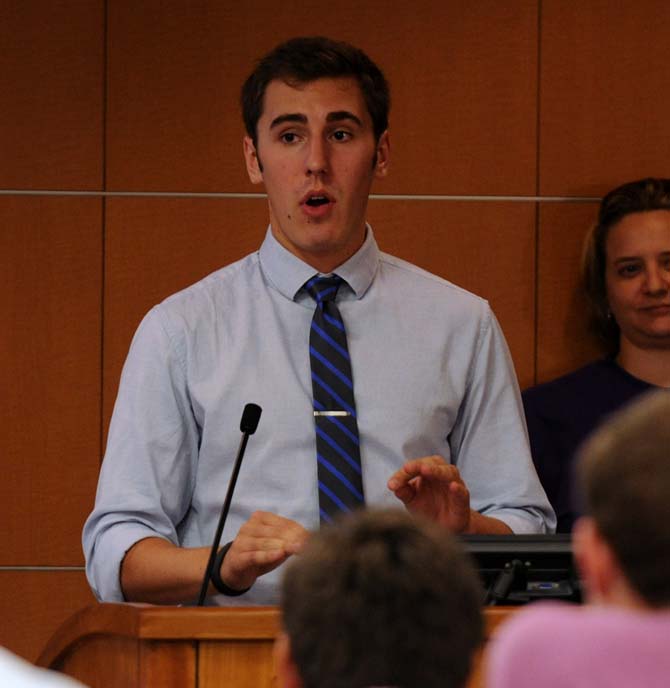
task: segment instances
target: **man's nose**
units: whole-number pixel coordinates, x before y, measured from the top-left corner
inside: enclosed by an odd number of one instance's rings
[[[317,175],[321,175],[327,173],[328,169],[328,159],[327,144],[319,137],[315,137],[310,142],[307,153],[306,169],[308,174]]]

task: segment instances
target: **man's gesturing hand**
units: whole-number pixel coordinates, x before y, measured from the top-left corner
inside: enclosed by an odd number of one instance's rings
[[[222,564],[220,574],[223,581],[232,589],[242,590],[251,586],[258,577],[276,568],[290,556],[300,551],[308,536],[308,532],[303,526],[292,520],[267,512],[258,511],[253,513],[247,522],[243,524],[225,557]]]
[[[460,533],[469,532],[471,515],[469,492],[456,467],[448,463],[440,456],[435,455],[409,461],[393,474],[388,483],[389,489],[404,503],[408,510],[419,513],[443,525],[453,532]]]

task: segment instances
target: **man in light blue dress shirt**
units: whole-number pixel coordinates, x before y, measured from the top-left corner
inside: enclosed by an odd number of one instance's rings
[[[250,590],[239,597],[226,597],[211,586],[210,604],[276,604],[279,566],[300,548],[319,521],[315,440],[308,342],[314,302],[302,286],[314,275],[335,273],[345,280],[336,301],[346,326],[354,379],[364,491],[367,504],[404,504],[458,533],[532,533],[552,531],[556,521],[532,466],[513,366],[500,328],[486,301],[414,266],[379,251],[365,214],[372,181],[385,176],[389,165],[388,88],[381,71],[360,51],[345,44],[317,38],[289,40],[263,58],[245,84],[242,99],[247,133],[243,149],[250,180],[266,187],[271,224],[260,250],[172,296],[148,312],[134,337],[122,375],[94,510],[85,525],[83,538],[89,581],[100,600],[187,603],[197,597],[240,437],[238,425],[243,406],[252,400],[264,409],[259,428],[250,441],[223,538],[232,543],[218,571],[221,582],[233,591]]]

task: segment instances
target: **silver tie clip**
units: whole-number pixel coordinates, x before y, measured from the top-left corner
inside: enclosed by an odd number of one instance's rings
[[[351,416],[350,412],[344,411],[314,411],[313,414],[316,417],[329,416],[342,417]]]

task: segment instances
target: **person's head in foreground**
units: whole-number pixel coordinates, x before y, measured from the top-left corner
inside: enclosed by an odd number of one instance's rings
[[[313,535],[302,554],[293,560],[285,573],[281,594],[283,629],[275,647],[279,684],[284,688],[360,688],[376,686],[460,688],[465,685],[473,655],[482,640],[481,593],[477,574],[457,540],[442,529],[399,510],[370,510],[358,512]]]
[[[579,455],[579,480],[587,514],[577,522],[574,534],[575,552],[589,601],[626,606],[653,608],[670,607],[670,392],[660,391],[650,394],[615,415],[586,442]]]

